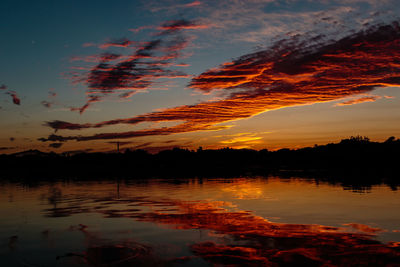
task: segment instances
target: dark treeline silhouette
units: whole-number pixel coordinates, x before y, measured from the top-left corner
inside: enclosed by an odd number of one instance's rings
[[[7,155],[0,155],[1,171],[0,179],[16,179],[21,178],[34,180],[67,178],[88,179],[107,179],[112,178],[137,179],[157,177],[165,178],[262,176],[274,175],[285,176],[308,176],[334,182],[344,182],[355,183],[359,185],[384,182],[396,186],[400,181],[397,177],[399,172],[398,157],[400,150],[400,140],[392,136],[383,142],[372,142],[367,137],[357,136],[346,139],[339,142],[298,149],[281,149],[276,151],[226,148],[213,150],[199,148],[196,151],[178,148],[162,151],[156,154],[151,154],[143,150],[131,150],[127,149],[122,153],[80,153],[71,155],[67,153],[46,153],[35,150],[31,150]]]

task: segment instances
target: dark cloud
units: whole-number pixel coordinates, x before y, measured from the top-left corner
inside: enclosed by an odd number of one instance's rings
[[[43,142],[51,141],[52,142],[65,142],[69,140],[73,140],[73,139],[66,137],[61,136],[53,134],[52,134],[47,137],[49,138],[39,138],[36,140]]]
[[[64,143],[51,143],[50,142],[49,147],[56,148],[60,148],[63,144]]]
[[[99,102],[101,101],[101,97],[97,95],[90,95],[87,100],[86,104],[81,107],[71,107],[70,110],[73,111],[78,111],[82,114],[92,103]]]
[[[110,125],[123,124],[134,125],[143,122],[154,122],[183,121],[176,126],[119,133],[101,133],[89,136],[69,136],[64,139],[81,141],[103,139],[125,138],[154,135],[164,135],[205,130],[217,130],[228,126],[218,126],[218,124],[254,116],[263,112],[280,108],[336,100],[360,94],[366,94],[378,87],[395,86],[400,86],[400,24],[396,21],[388,25],[376,25],[336,41],[327,41],[315,43],[315,37],[310,40],[294,37],[276,42],[273,46],[266,50],[242,56],[232,62],[226,63],[217,68],[209,70],[194,78],[190,83],[190,87],[201,92],[208,93],[215,91],[222,91],[228,96],[221,101],[205,102],[194,105],[186,105],[149,113],[131,118],[110,120],[97,123],[76,124],[60,121],[47,122],[47,125],[56,130],[63,129],[79,130],[86,128],[97,128]]]
[[[99,47],[101,48],[126,47],[133,45],[135,50],[132,54],[118,54],[109,52],[82,58],[76,58],[91,62],[94,61],[99,63],[92,67],[86,73],[71,72],[71,79],[76,83],[82,83],[88,86],[87,92],[88,98],[86,103],[81,107],[74,107],[70,109],[73,111],[78,111],[82,113],[92,104],[96,102],[102,101],[103,97],[107,95],[117,93],[120,98],[129,98],[137,91],[149,89],[154,84],[155,80],[162,78],[188,78],[189,76],[181,71],[167,69],[168,66],[173,66],[173,62],[181,56],[181,51],[186,48],[189,42],[186,36],[180,34],[181,30],[186,28],[195,27],[195,23],[183,20],[161,26],[162,27],[175,27],[163,32],[163,33],[152,40],[145,42],[136,42],[126,39],[109,42]],[[86,66],[83,70],[87,70]]]
[[[174,33],[173,32],[181,30],[192,29],[205,29],[210,27],[210,25],[200,24],[197,23],[193,21],[183,20],[173,20],[166,22],[159,27],[159,29],[163,31],[159,35]]]
[[[16,93],[17,92],[12,91],[8,91],[8,92],[5,93],[9,95],[12,97],[12,100],[15,105],[20,105],[21,101],[20,99]]]
[[[88,128],[90,124],[77,124],[65,122],[64,121],[54,120],[56,121],[46,122],[45,125],[50,127],[56,130],[66,129],[73,130],[77,130],[85,128]]]

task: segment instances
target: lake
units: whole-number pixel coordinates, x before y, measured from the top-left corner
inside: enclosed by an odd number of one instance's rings
[[[43,182],[32,185],[4,182],[0,183],[0,249],[2,266],[204,266],[219,265],[282,266],[349,266],[358,265],[381,266],[400,266],[400,195],[396,188],[380,185],[364,188],[354,188],[320,182],[313,179],[262,177],[258,178],[162,180],[156,179],[128,181],[97,181]]]

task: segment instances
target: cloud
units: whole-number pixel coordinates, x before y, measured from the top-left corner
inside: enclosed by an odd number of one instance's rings
[[[339,106],[352,105],[361,103],[370,102],[375,102],[377,100],[383,98],[380,96],[375,95],[373,96],[367,96],[359,98],[346,101],[344,102],[338,103],[334,106]]]
[[[45,126],[48,126],[56,130],[61,130],[65,129],[72,130],[78,130],[87,128],[91,128],[91,124],[77,124],[57,120],[53,121],[47,122],[46,121]]]
[[[17,92],[11,91],[5,93],[9,95],[12,97],[12,100],[15,105],[20,105],[21,101],[17,94],[15,93]]]
[[[359,91],[368,91],[378,86],[398,85],[399,81],[398,71],[399,67],[396,57],[399,46],[399,23],[395,21],[392,25],[376,26],[346,37],[338,41],[321,44],[317,44],[311,40],[302,40],[296,37],[276,42],[272,47],[266,50],[246,55],[232,62],[225,63],[218,68],[207,71],[192,80],[189,86],[205,93],[215,90],[224,90],[229,91],[240,88],[248,90],[243,94],[239,93],[235,96],[246,95],[262,95],[275,97],[297,102],[294,98],[299,94],[301,98],[306,97],[308,99],[299,99],[298,102],[304,102],[320,100],[326,100],[326,98],[344,97],[348,94],[352,95]],[[283,95],[288,92],[288,99]]]
[[[349,223],[347,224],[342,224],[345,226],[349,226],[353,228],[362,232],[374,234],[374,233],[381,232],[384,230],[379,228],[374,228],[367,225],[356,223]]]
[[[51,143],[50,142],[49,147],[56,148],[60,148],[63,144],[64,143]]]
[[[128,47],[132,45],[136,44],[136,42],[129,40],[125,38],[121,38],[123,39],[116,40],[109,42],[103,44],[98,47],[101,49],[107,49],[111,47],[127,48]]]
[[[138,33],[140,31],[147,29],[153,29],[156,27],[152,25],[148,25],[139,27],[135,28],[132,28],[128,30],[134,33]]]
[[[380,21],[387,22],[397,17],[400,9],[399,6],[395,0],[381,1],[349,1],[333,0],[329,1],[319,0],[313,0],[306,4],[305,1],[257,0],[241,1],[219,0],[221,1],[203,1],[201,7],[196,10],[206,18],[206,22],[217,26],[212,29],[213,39],[206,42],[231,43],[241,42],[245,45],[250,45],[251,43],[269,45],[272,40],[277,37],[281,38],[285,35],[291,35],[309,33],[322,32],[331,36],[344,36],[348,34],[350,30],[358,30],[375,21]],[[174,11],[172,9],[169,13],[179,14],[179,10]]]
[[[152,12],[158,12],[162,11],[169,14],[175,13],[182,12],[182,9],[185,9],[185,11],[194,7],[198,7],[203,4],[203,2],[197,1],[195,1],[188,3],[183,4],[178,1],[148,1],[146,4],[148,5],[148,9]]]
[[[400,24],[396,21],[387,25],[376,25],[336,41],[329,41],[322,43],[316,43],[312,40],[306,40],[296,37],[278,41],[272,46],[265,50],[245,55],[231,62],[222,64],[218,67],[204,72],[191,80],[189,87],[206,94],[213,92],[223,92],[226,96],[224,100],[204,102],[194,105],[185,105],[149,113],[131,118],[110,120],[97,123],[76,124],[60,121],[47,122],[46,125],[56,130],[66,129],[77,130],[88,128],[98,128],[109,125],[124,124],[135,125],[142,122],[160,122],[177,121],[181,123],[176,126],[119,133],[101,133],[89,136],[70,136],[65,138],[80,141],[102,139],[125,138],[154,135],[164,135],[205,130],[220,130],[230,126],[218,124],[251,117],[264,112],[281,108],[336,100],[356,95],[368,93],[378,87],[395,86],[400,86],[400,66],[398,60],[400,56]]]
[[[211,27],[211,25],[201,24],[199,24],[193,21],[183,20],[173,20],[163,23],[158,29],[164,31],[160,33],[160,35],[164,34],[168,34],[172,33],[176,31],[183,30],[192,29],[190,30],[197,29],[206,29],[210,27]]]
[[[384,98],[389,99],[393,99],[397,97],[393,96],[390,96],[384,95]]]
[[[90,95],[88,98],[87,102],[81,107],[71,107],[70,110],[73,111],[79,111],[80,114],[82,114],[92,103],[101,102],[101,97],[96,95]]]
[[[183,63],[177,63],[179,64],[175,64],[175,66],[180,67],[189,67],[190,65],[191,64]]]
[[[87,102],[81,107],[74,107],[70,109],[73,111],[78,111],[82,113],[93,103],[102,101],[105,96],[116,93],[121,98],[130,98],[135,92],[151,89],[157,79],[166,78],[170,79],[183,78],[190,78],[187,74],[181,71],[167,68],[174,65],[174,61],[182,56],[182,52],[190,42],[189,38],[180,33],[184,29],[204,28],[204,25],[199,25],[194,22],[186,20],[165,22],[158,29],[163,31],[149,41],[143,42],[132,41],[126,38],[105,43],[98,47],[102,49],[113,48],[125,48],[134,45],[134,53],[131,48],[128,54],[118,54],[113,52],[109,52],[83,57],[73,57],[72,60],[82,60],[88,62],[97,62],[97,64],[89,68],[85,67],[75,67],[76,71],[70,73],[70,77],[74,83],[84,83],[87,87]],[[78,72],[81,70],[85,72]]]
[[[193,7],[198,6],[202,4],[202,2],[198,1],[194,1],[190,3],[183,5],[186,7]]]
[[[90,55],[86,56],[74,56],[70,57],[69,61],[76,61],[93,62],[98,62],[100,59],[101,58],[97,55]]]
[[[247,144],[251,144],[255,141],[258,142],[263,137],[255,136],[245,136],[241,137],[236,137],[231,139],[220,141],[221,144],[231,145],[232,144],[242,143]]]

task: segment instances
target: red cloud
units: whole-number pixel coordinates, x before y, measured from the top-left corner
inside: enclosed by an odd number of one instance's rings
[[[173,21],[169,21],[161,25],[158,29],[164,31],[160,34],[172,33],[170,32],[186,29],[184,30],[191,29],[205,29],[210,27],[210,25],[200,24],[198,24],[192,21],[182,20],[171,20]]]
[[[117,40],[110,42],[99,45],[99,48],[102,49],[106,49],[112,47],[126,48],[134,44],[136,44],[136,42],[128,40],[129,39],[124,38],[124,39]]]
[[[183,5],[186,7],[193,7],[198,6],[202,4],[200,1],[196,1]]]
[[[398,21],[388,25],[374,26],[363,31],[353,34],[335,42],[331,41],[324,44],[314,45],[306,40],[291,39],[278,42],[267,50],[245,55],[227,64],[223,64],[218,68],[206,71],[192,80],[189,86],[205,93],[217,90],[222,90],[230,94],[226,99],[212,102],[206,102],[195,105],[187,105],[163,110],[125,119],[118,119],[91,124],[75,125],[70,129],[97,128],[108,125],[123,124],[137,124],[143,122],[182,121],[182,123],[172,127],[127,132],[123,133],[103,133],[90,136],[71,136],[66,139],[80,141],[100,139],[125,138],[150,135],[163,135],[204,130],[214,130],[223,128],[217,124],[250,117],[266,111],[286,107],[330,101],[370,92],[376,87],[395,86],[400,86],[400,29]],[[57,121],[57,123],[49,122],[46,124],[56,130],[68,128],[68,123]]]
[[[135,42],[127,39],[123,39],[109,42],[100,46],[103,49],[113,47],[127,47],[133,44],[138,44],[133,53],[126,55],[111,53],[103,53],[86,57],[75,57],[71,60],[97,61],[96,65],[90,68],[88,72],[81,73],[77,72],[70,73],[72,80],[76,83],[83,83],[88,86],[87,92],[88,96],[87,102],[81,107],[75,108],[71,108],[72,111],[78,111],[82,114],[92,103],[101,101],[104,96],[108,94],[118,93],[121,98],[127,98],[133,95],[136,91],[149,89],[153,84],[155,80],[162,78],[188,78],[191,77],[181,71],[167,69],[168,66],[174,66],[173,61],[181,56],[181,51],[186,48],[189,43],[186,37],[180,34],[181,29],[196,26],[193,22],[182,20],[173,24],[167,23],[162,25],[168,25],[175,28],[165,31],[155,39],[145,42]],[[125,90],[129,91],[121,94],[121,90]],[[88,69],[84,66],[83,71]],[[77,70],[82,69],[78,67]]]
[[[20,105],[21,102],[19,97],[17,96],[16,92],[12,91],[10,91],[5,94],[9,94],[12,98],[13,103],[16,105]]]

